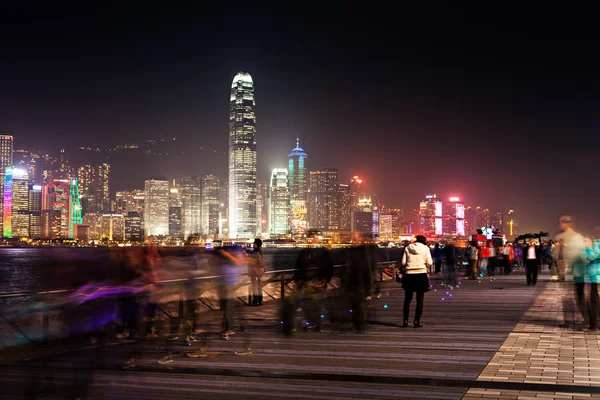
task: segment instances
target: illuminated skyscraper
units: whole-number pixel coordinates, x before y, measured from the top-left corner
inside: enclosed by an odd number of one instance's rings
[[[125,240],[132,242],[142,242],[143,238],[141,226],[141,218],[139,212],[128,212],[125,218]]]
[[[60,224],[59,237],[63,239],[69,238],[70,224],[70,219],[71,215],[70,210],[70,180],[66,179],[57,179],[55,178],[46,183],[43,188],[42,197],[42,204],[43,210],[52,210],[60,212]]]
[[[308,200],[308,209],[309,225],[309,229],[334,230],[339,229],[339,208],[338,203],[339,193],[338,173],[337,169],[331,168],[325,168],[310,172]]]
[[[306,232],[307,226],[308,176],[308,172],[305,167],[305,162],[307,155],[302,148],[299,147],[299,141],[297,138],[297,145],[288,156],[289,157],[288,166],[288,175],[290,198],[291,215],[290,228],[292,235],[301,235]]]
[[[110,241],[125,241],[125,219],[124,215],[120,214],[102,214],[101,219],[101,239],[107,239]]]
[[[29,182],[26,170],[7,167],[5,171],[4,192],[4,223],[3,227],[4,237],[10,238],[15,237],[29,237]]]
[[[443,228],[442,201],[434,194],[432,195],[426,195],[424,200],[420,201],[419,215],[420,229],[420,233],[427,235],[441,235],[443,232]]]
[[[338,193],[339,229],[346,231],[350,231],[351,227],[351,217],[352,210],[351,197],[351,190],[349,185],[339,183]]]
[[[182,203],[179,188],[175,187],[171,187],[169,194],[169,236],[174,237],[182,237]]]
[[[82,212],[79,193],[78,188],[78,183],[77,178],[72,178],[70,186],[70,205],[69,210],[70,214],[69,221],[69,238],[75,238],[75,231],[74,226],[82,223]]]
[[[160,178],[154,178],[145,181],[145,200],[144,223],[144,228],[146,237],[153,236],[167,236],[169,233],[169,183],[166,179]]]
[[[4,199],[4,178],[7,167],[13,167],[13,137],[9,135],[0,135],[0,199]],[[0,207],[0,231],[2,231],[3,211],[3,207]]]
[[[219,233],[219,211],[220,207],[219,192],[220,192],[219,185],[219,181],[217,177],[213,175],[208,175],[203,178],[202,189],[202,233],[207,237],[216,239]]]
[[[38,238],[42,237],[42,221],[41,217],[42,205],[42,189],[41,185],[29,185],[29,236],[33,238]]]
[[[364,181],[361,177],[357,176],[353,176],[353,178],[351,179],[349,187],[350,187],[351,204],[352,210],[356,210],[360,201],[371,197],[366,193],[364,185]]]
[[[0,171],[4,172],[7,169],[5,168],[13,165],[13,137],[9,135],[0,135]]]
[[[256,175],[257,167],[256,138],[256,123],[254,89],[252,78],[248,73],[240,72],[233,79],[230,98],[229,141],[229,238],[246,237],[254,237],[257,232],[256,199],[257,195]]]
[[[136,202],[134,198],[133,192],[127,191],[120,191],[116,192],[115,199],[116,209],[116,213],[125,215],[129,212],[137,212],[136,206]]]
[[[181,178],[179,186],[180,190],[182,205],[182,227],[184,239],[186,239],[193,235],[198,237],[202,232],[202,181],[200,177],[196,176],[192,177],[185,177]]]
[[[79,192],[82,206],[82,210],[84,214],[88,212],[98,212],[102,213],[111,211],[110,192],[110,164],[105,163],[98,165],[87,164],[81,167],[77,170],[77,175],[79,187]]]
[[[272,171],[270,186],[270,223],[269,223],[271,235],[285,235],[289,234],[289,220],[290,198],[290,193],[288,183],[288,170],[281,168],[277,168]]]
[[[464,203],[460,202],[459,197],[452,197],[444,204],[443,215],[443,233],[446,235],[456,235],[461,236],[465,235],[465,210]]]

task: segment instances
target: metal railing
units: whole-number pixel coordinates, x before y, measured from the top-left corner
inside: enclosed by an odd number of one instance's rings
[[[263,287],[275,283],[279,283],[279,300],[285,300],[286,291],[294,291],[289,285],[293,280],[298,269],[285,269],[281,270],[265,271]],[[37,298],[56,295],[66,295],[74,293],[79,289],[53,289],[49,290],[28,291],[5,293],[0,293],[0,299],[31,297]],[[210,275],[206,276],[191,277],[168,279],[157,281],[154,285],[158,287],[185,284],[192,281],[209,282],[213,281],[216,283],[228,275]],[[50,335],[50,311],[60,310],[60,307],[42,307],[38,309],[26,313],[42,313],[42,342],[48,342]],[[380,282],[393,279],[391,275],[386,274],[385,270],[396,265],[398,261],[377,262],[377,269],[373,275],[373,281]],[[17,323],[7,318],[0,313],[0,321],[11,326],[17,332],[29,342],[37,342],[24,333]],[[184,313],[185,291],[179,289],[177,305],[177,318],[181,318]],[[247,273],[241,273],[237,276],[242,278],[235,286],[234,294],[241,288],[251,285]],[[195,300],[199,300],[209,310],[213,309],[202,300],[202,295],[215,288],[214,286],[206,288]],[[334,276],[340,276],[346,264],[338,264],[333,267]],[[176,318],[165,309],[159,306],[160,311],[169,318]],[[313,265],[306,271],[313,274],[319,268]],[[107,285],[97,287],[103,289],[111,288],[112,286]],[[243,298],[237,298],[243,302]],[[275,300],[275,296],[270,296]],[[64,299],[68,299],[67,295]]]

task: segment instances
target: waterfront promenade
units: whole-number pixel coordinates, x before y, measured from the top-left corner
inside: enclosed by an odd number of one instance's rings
[[[4,360],[0,377],[1,399],[19,399],[51,380],[53,387],[43,398],[64,398],[74,383],[78,384],[84,376],[90,378],[91,384],[87,399],[184,399],[195,398],[218,399],[353,399],[430,398],[435,399],[600,398],[600,344],[598,334],[562,328],[564,298],[570,296],[570,285],[548,281],[548,275],[542,275],[537,287],[527,287],[522,274],[507,277],[485,278],[481,281],[464,281],[453,291],[439,281],[434,281],[434,289],[425,296],[424,329],[400,328],[403,292],[395,282],[385,282],[382,299],[374,299],[369,302],[369,326],[364,334],[325,326],[323,332],[297,332],[289,338],[279,333],[278,302],[272,301],[262,307],[244,307],[242,316],[248,325],[248,333],[236,332],[228,342],[216,337],[209,339],[206,358],[188,358],[184,354],[191,349],[178,341],[174,342],[174,364],[160,365],[156,362],[165,353],[156,346],[160,339],[144,341],[134,370],[120,371],[120,365],[137,349],[134,342],[110,342],[102,352],[102,363],[95,362],[90,369],[85,361],[92,354],[99,356],[95,346],[63,348],[48,357],[32,355],[30,360]],[[252,343],[252,354],[241,356],[234,354],[248,341]],[[206,325],[216,324],[218,313],[205,316]]]

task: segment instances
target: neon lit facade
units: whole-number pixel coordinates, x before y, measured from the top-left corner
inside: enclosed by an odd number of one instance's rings
[[[70,237],[70,219],[71,215],[70,210],[70,180],[66,179],[53,179],[44,186],[42,203],[43,205],[43,210],[52,210],[60,213],[60,222],[59,237],[64,239]]]
[[[74,238],[74,226],[82,224],[82,209],[80,200],[78,180],[77,178],[72,178],[70,185],[70,203],[69,234],[69,238]]]
[[[307,223],[308,185],[308,175],[305,166],[306,153],[303,149],[299,147],[299,140],[298,138],[296,146],[289,155],[288,169],[288,173],[290,197],[290,205],[292,214],[290,224],[290,229],[293,236],[302,236],[306,232],[308,224]]]
[[[257,232],[257,217],[256,213],[257,185],[256,181],[257,167],[255,102],[253,81],[249,73],[240,72],[233,78],[230,97],[229,142],[229,238],[248,237],[254,237]]]
[[[12,193],[13,171],[13,167],[6,167],[5,172],[4,184],[3,205],[3,233],[4,237],[8,238],[12,238]]]

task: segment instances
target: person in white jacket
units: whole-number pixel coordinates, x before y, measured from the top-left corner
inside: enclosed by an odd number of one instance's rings
[[[402,282],[402,286],[405,291],[405,295],[403,311],[403,322],[402,327],[408,327],[408,322],[410,310],[410,305],[415,292],[417,295],[417,302],[414,323],[414,327],[418,328],[422,327],[420,320],[423,311],[424,293],[428,291],[430,287],[429,278],[427,272],[429,268],[433,263],[430,250],[426,243],[426,237],[418,235],[415,242],[405,247],[402,259],[402,264],[404,267],[404,272]]]

